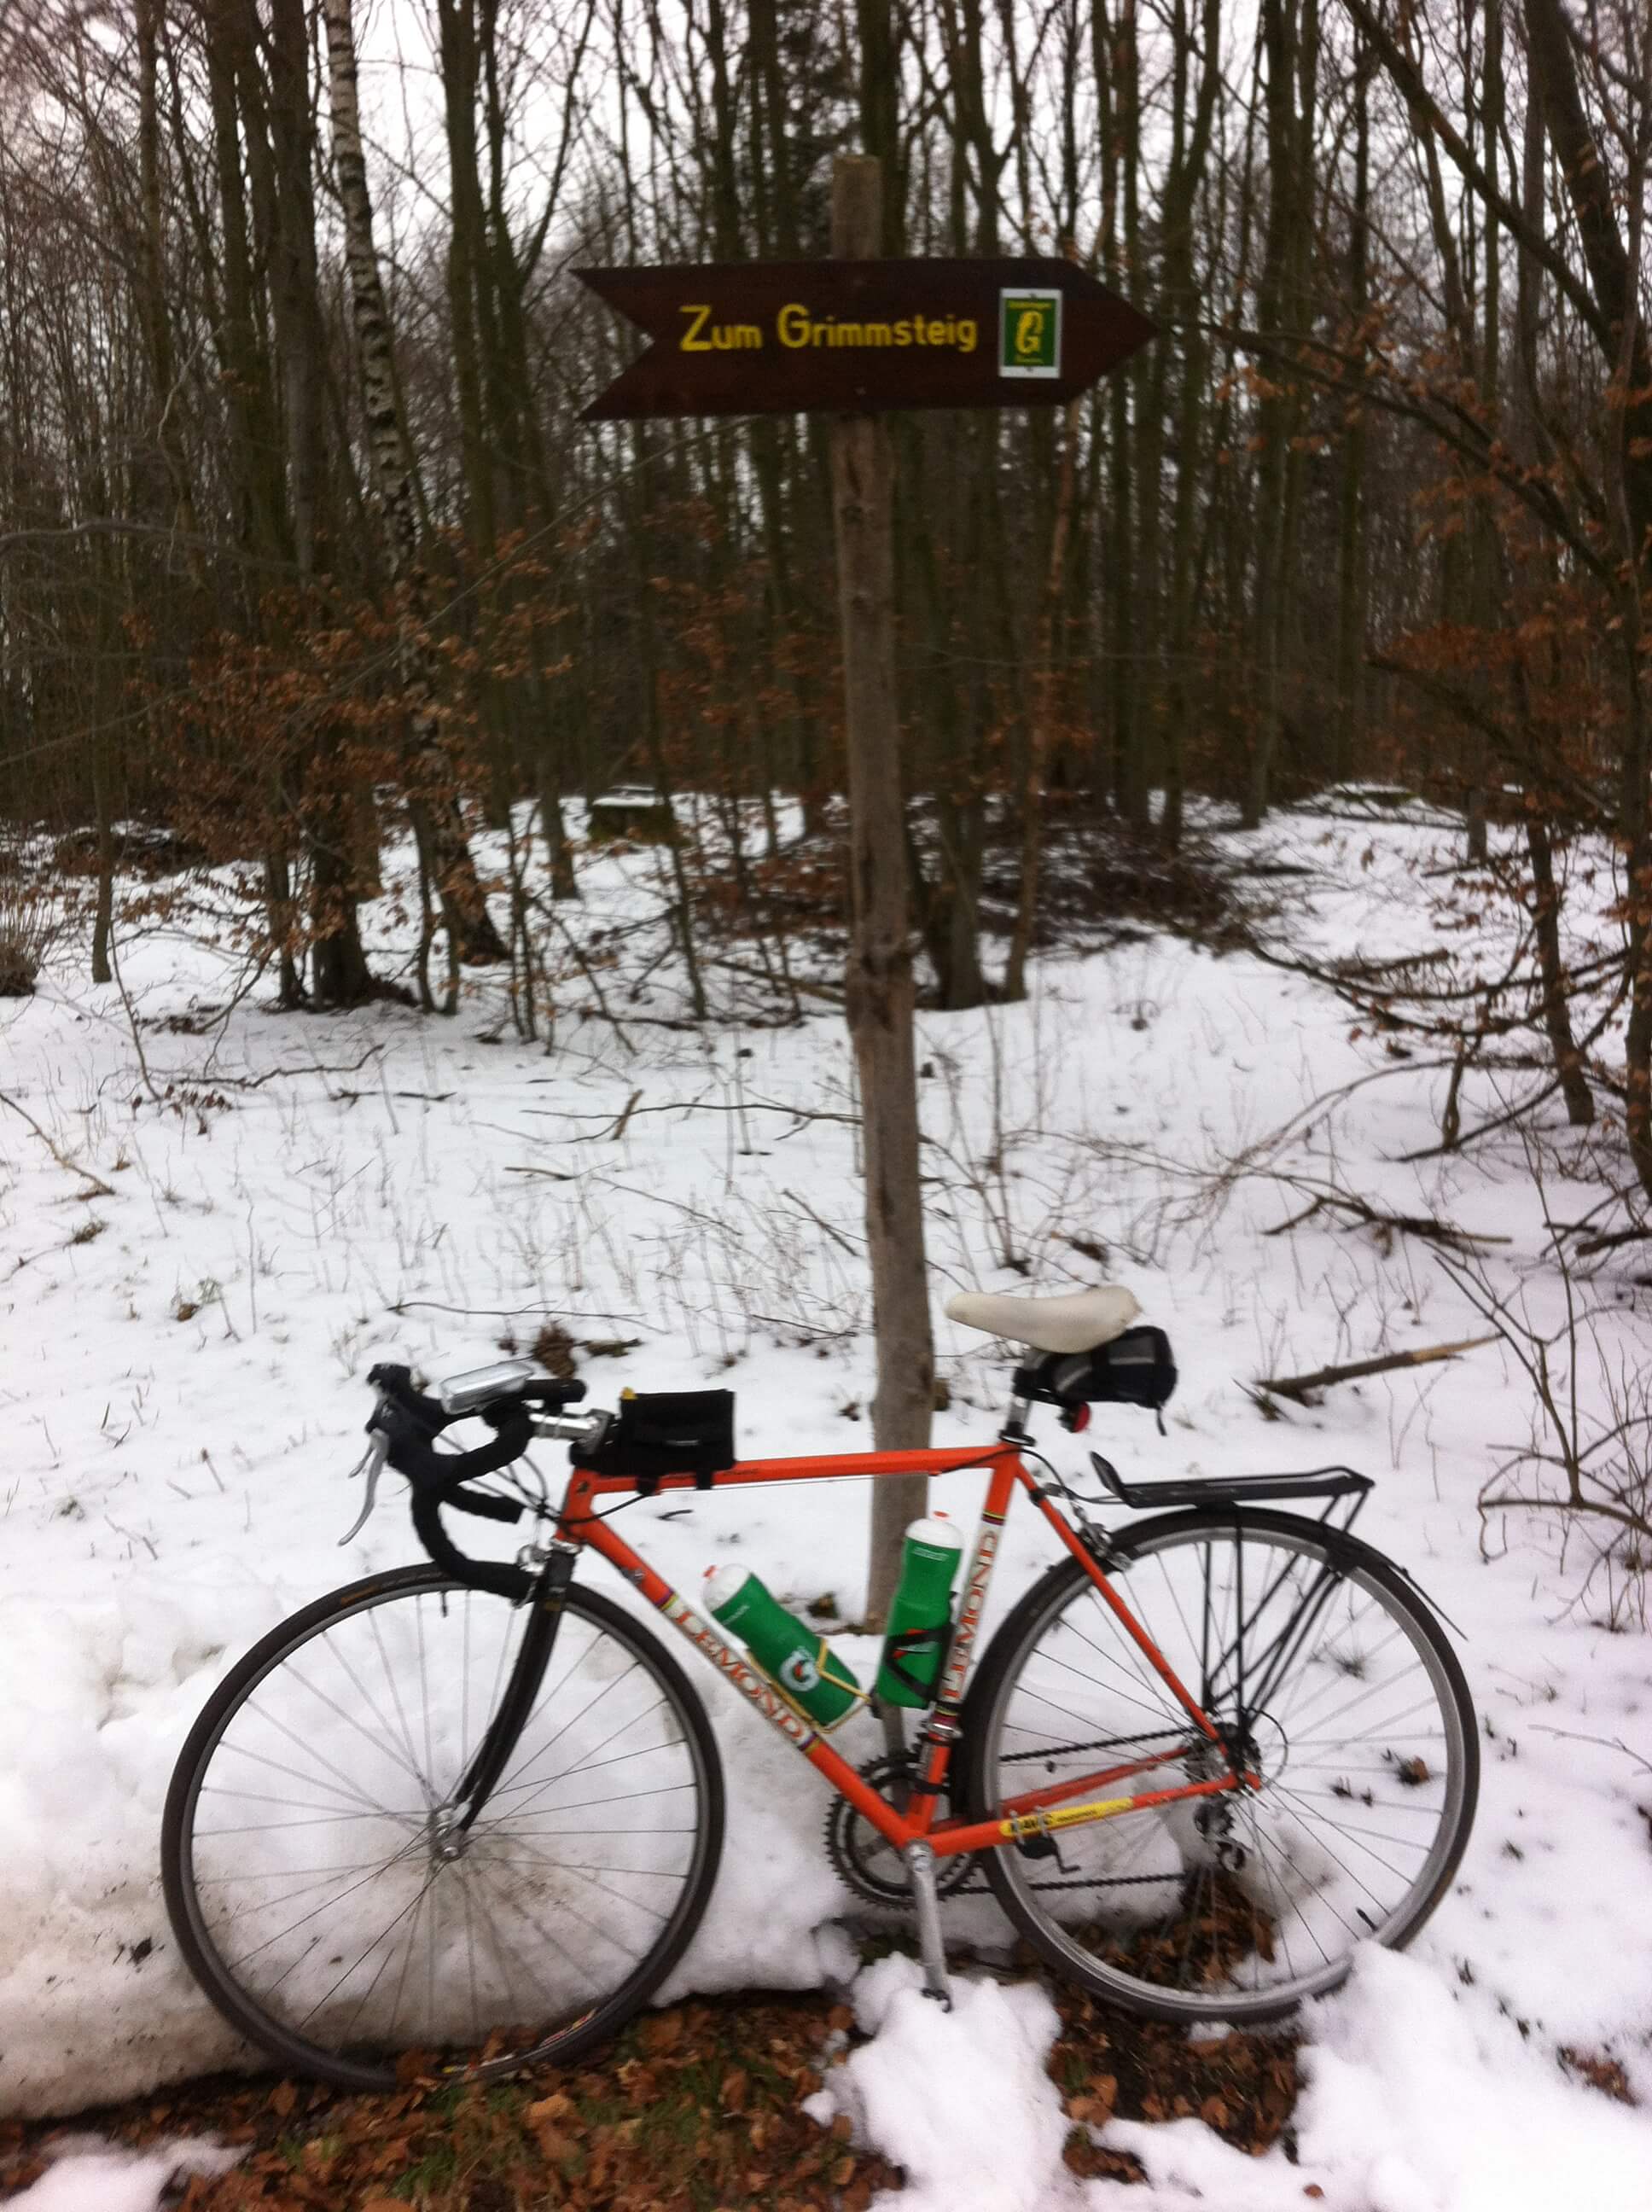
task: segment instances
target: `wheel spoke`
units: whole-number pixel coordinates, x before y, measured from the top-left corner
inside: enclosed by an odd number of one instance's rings
[[[468,1830],[451,1795],[507,1698],[522,1652],[522,1615],[506,1600],[444,1583],[428,1578],[360,1585],[266,1657],[253,1653],[216,1695],[181,1763],[168,1814],[167,1889],[185,1955],[230,2018],[287,2063],[354,2087],[394,2084],[397,2052],[408,2045],[489,2073],[616,2027],[668,1968],[702,1911],[715,1868],[715,1757],[696,1704],[650,1635],[604,1601],[570,1592],[548,1676],[509,1751],[506,1777]]]
[[[1022,1928],[1055,1965],[1102,1995],[1196,2018],[1266,2018],[1343,1978],[1356,1943],[1380,1928],[1390,1941],[1410,1934],[1437,1899],[1461,1852],[1472,1813],[1475,1753],[1473,1717],[1443,1639],[1417,1601],[1305,1521],[1263,1514],[1147,1528],[1121,1543],[1108,1578],[1175,1675],[1200,1690],[1220,1742],[1184,1737],[1161,1761],[1162,1781],[1219,1779],[1230,1759],[1255,1778],[1251,1787],[1058,1833],[1060,1869],[1012,1849],[982,1856],[991,1881]],[[1108,1745],[1142,1737],[1142,1712],[1181,1713],[1109,1611],[1108,1636],[1097,1641],[1097,1593],[1078,1567],[1048,1580],[985,1664],[994,1674],[973,1753],[979,1818],[1029,1790],[1031,1772],[1060,1778]]]

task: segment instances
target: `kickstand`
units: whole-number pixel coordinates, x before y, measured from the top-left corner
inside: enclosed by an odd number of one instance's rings
[[[925,1976],[924,1994],[951,2010],[951,2001],[938,1914],[933,1850],[928,1844],[919,1840],[907,1846],[904,1856],[915,1907]]]

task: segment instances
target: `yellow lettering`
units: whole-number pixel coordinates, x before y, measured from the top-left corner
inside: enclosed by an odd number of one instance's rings
[[[910,321],[903,319],[894,325],[894,343],[898,346],[908,346],[912,341],[912,325]]]
[[[699,335],[714,310],[708,305],[684,305],[679,312],[695,319],[680,341],[680,349],[686,351],[713,350],[713,342]]]
[[[1041,349],[1044,311],[1041,307],[1035,307],[1023,309],[1017,313],[1014,349],[1021,356],[1036,356]]]
[[[834,329],[831,342],[834,346],[857,345],[864,343],[864,326],[858,322],[839,323]]]
[[[808,347],[811,341],[811,320],[808,310],[800,304],[788,303],[779,311],[776,325],[777,336],[783,345],[793,349]]]
[[[865,325],[865,343],[869,345],[886,347],[893,343],[891,327],[886,323],[871,323]]]
[[[978,338],[978,327],[975,319],[961,319],[958,325],[958,346],[960,350],[966,354],[972,353],[976,348]]]
[[[927,327],[928,342],[932,344],[940,345],[945,343],[945,325],[940,319],[930,319]]]

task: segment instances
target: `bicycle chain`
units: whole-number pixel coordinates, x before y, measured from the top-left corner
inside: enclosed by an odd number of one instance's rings
[[[1100,1739],[1061,1747],[1062,1754],[1097,1750],[1127,1748],[1157,1741],[1183,1736],[1187,1732],[1176,1727],[1158,1731],[1146,1732],[1114,1738]],[[1053,1756],[1048,1750],[1035,1750],[1017,1753],[1000,1754],[999,1764],[1023,1763]]]
[[[908,1900],[882,1891],[878,1895],[857,1879],[846,1861],[853,1857],[847,1849],[849,1824],[843,1821],[841,1808],[835,1805],[828,1814],[826,1841],[828,1854],[842,1880],[866,1900],[898,1912],[911,1910]],[[1174,1878],[1164,1874],[1122,1877],[1084,1877],[1034,1882],[1029,1886],[1037,1892],[1160,1885]],[[1063,1753],[1132,1748],[1151,1742],[1179,1737],[1185,1732],[1175,1728],[1114,1738],[1100,1739],[1062,1747]],[[977,1875],[973,1875],[943,1893],[949,1898],[993,1894],[989,1882]],[[1000,1765],[1049,1759],[1049,1752],[1040,1750],[1001,1755]],[[888,1763],[876,1760],[859,1771],[868,1780]]]
[[[1070,1878],[1066,1880],[1034,1882],[1029,1886],[1038,1892],[1138,1886],[1159,1886],[1178,1879],[1175,1875],[1165,1874],[1122,1877]],[[978,1884],[971,1880],[950,1893],[955,1897],[991,1894],[990,1885],[983,1881]]]

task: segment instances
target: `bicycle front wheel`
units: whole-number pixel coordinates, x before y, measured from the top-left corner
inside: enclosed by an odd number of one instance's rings
[[[1061,1563],[1029,1591],[994,1638],[969,1700],[965,1754],[969,1818],[992,1820],[1029,1796],[1055,1806],[1183,1788],[1243,1772],[1245,1785],[1031,1837],[981,1856],[988,1877],[1009,1916],[1051,1966],[1101,1996],[1157,2019],[1265,2021],[1341,1983],[1362,1939],[1398,1948],[1412,1938],[1446,1891],[1467,1841],[1478,1788],[1477,1727],[1460,1668],[1433,1614],[1391,1565],[1360,1541],[1290,1515],[1249,1511],[1163,1517],[1123,1534],[1106,1576],[1135,1621],[1218,1731],[1216,1743],[1190,1720],[1158,1669],[1076,1560]],[[1121,1778],[1068,1792],[1064,1785],[1111,1774]]]
[[[654,1637],[604,1597],[571,1589],[543,1683],[498,1783],[470,1826],[459,1788],[511,1678],[530,1611],[420,1566],[367,1579],[323,1599],[274,1630],[232,1671],[203,1711],[179,1759],[164,1814],[161,1867],[167,1908],[182,1955],[221,2014],[286,2067],[351,2089],[391,2087],[410,2067],[483,2079],[546,2058],[568,2059],[616,2031],[658,1986],[689,1942],[710,1896],[720,1851],[724,1796],[718,1757],[700,1701]]]

